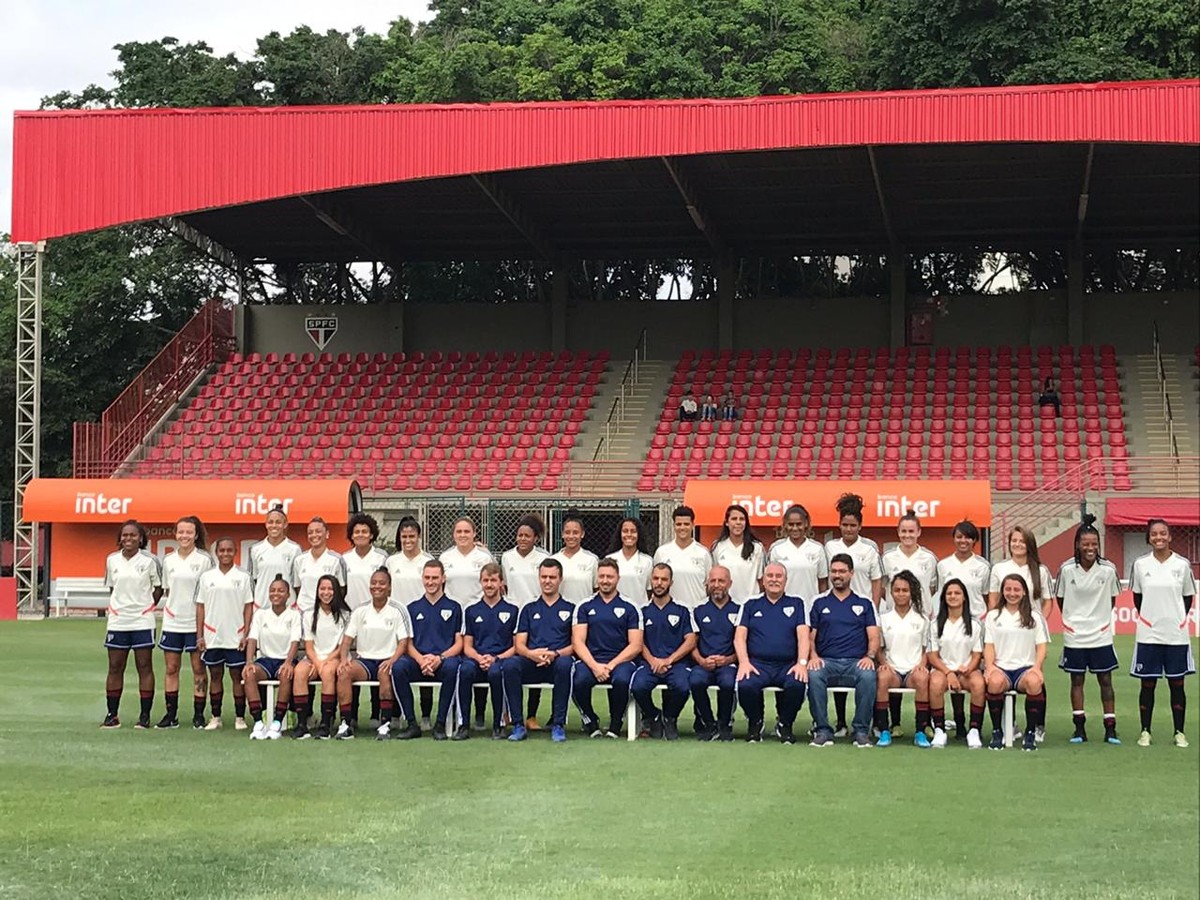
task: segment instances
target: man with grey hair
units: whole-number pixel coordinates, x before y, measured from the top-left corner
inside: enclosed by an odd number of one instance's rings
[[[693,616],[698,635],[697,647],[692,651],[693,666],[690,673],[689,686],[697,719],[696,737],[703,741],[733,741],[732,720],[734,710],[737,663],[732,638],[741,607],[728,596],[732,581],[730,571],[725,566],[714,566],[708,573],[706,587],[708,600],[694,610]],[[709,691],[714,685],[717,689],[717,712],[714,718]]]

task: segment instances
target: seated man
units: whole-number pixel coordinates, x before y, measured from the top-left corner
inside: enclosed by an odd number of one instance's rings
[[[469,728],[458,701],[468,687],[460,677],[463,643],[463,611],[460,603],[444,595],[445,573],[442,563],[436,560],[428,560],[421,571],[425,594],[407,606],[413,634],[406,654],[392,666],[393,693],[403,712],[408,727],[395,737],[404,740],[422,737],[422,730],[415,715],[411,685],[414,681],[440,681],[437,715],[432,732],[435,740],[446,740],[445,726],[452,704],[457,726],[453,739],[463,740],[469,737]]]
[[[689,682],[695,712],[698,720],[697,740],[733,741],[732,725],[737,669],[737,659],[733,646],[733,638],[740,607],[730,599],[729,592],[732,582],[729,570],[722,566],[714,566],[709,572],[707,584],[708,600],[694,611],[694,620],[698,634],[697,646],[692,652],[693,666],[690,671]],[[715,720],[708,689],[715,685],[717,689],[717,712]]]
[[[525,740],[526,731],[522,688],[524,684],[552,683],[551,741],[558,742],[566,741],[566,722],[570,696],[573,659],[572,642],[572,622],[575,606],[561,597],[562,565],[558,559],[549,556],[538,565],[540,596],[520,609],[514,640],[516,655],[502,662],[504,689],[510,715],[514,728],[508,739],[512,741]]]
[[[482,599],[467,608],[464,615],[465,627],[463,657],[460,667],[460,678],[465,687],[461,697],[464,706],[463,723],[470,721],[470,708],[474,684],[486,681],[490,687],[492,706],[492,739],[503,739],[502,714],[504,708],[503,679],[503,662],[514,657],[514,631],[517,624],[518,608],[505,598],[502,568],[495,562],[484,565],[480,573]],[[483,717],[483,707],[481,702],[476,715],[477,720]]]
[[[681,421],[694,421],[698,418],[699,412],[699,407],[695,398],[690,392],[683,397],[679,407],[679,417]]]
[[[852,726],[854,746],[862,748],[872,747],[869,732],[876,689],[875,661],[880,647],[880,634],[872,601],[852,593],[850,587],[854,563],[850,554],[838,553],[829,562],[830,590],[814,599],[810,607],[809,623],[814,633],[814,651],[808,663],[809,699],[814,728],[812,747],[822,747],[833,743],[834,735],[828,721],[827,690],[830,686],[854,687],[855,708]]]
[[[617,738],[620,733],[629,694],[630,685],[643,644],[640,613],[638,608],[618,594],[619,569],[616,560],[606,558],[599,560],[596,577],[598,592],[576,608],[573,627],[573,649],[576,660],[572,674],[573,696],[582,718],[585,731],[589,736]],[[607,731],[602,731],[592,703],[592,691],[596,684],[610,684],[609,697],[610,724]]]
[[[688,699],[690,670],[687,663],[696,645],[696,634],[690,611],[672,600],[671,594],[672,572],[670,565],[660,563],[652,566],[650,582],[651,602],[642,609],[643,633],[642,663],[633,675],[630,689],[647,721],[650,738],[678,739],[678,717]],[[653,688],[664,684],[666,689],[661,712],[653,702]]]
[[[764,594],[750,599],[742,606],[735,630],[733,643],[738,662],[737,688],[740,704],[749,721],[748,743],[762,740],[764,709],[763,693],[766,687],[777,687],[783,690],[777,707],[779,718],[775,733],[782,743],[794,743],[793,727],[795,719],[804,701],[809,649],[809,629],[806,623],[803,602],[798,598],[784,595],[787,576],[785,566],[773,562],[765,568],[763,576]]]

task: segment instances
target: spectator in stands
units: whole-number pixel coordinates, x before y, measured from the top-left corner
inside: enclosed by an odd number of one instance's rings
[[[784,536],[773,543],[767,553],[766,561],[782,563],[789,574],[785,591],[788,595],[801,598],[805,604],[810,604],[817,594],[828,589],[828,562],[823,545],[811,536],[811,516],[803,505],[793,505],[786,510],[782,522]]]
[[[491,735],[493,740],[503,740],[502,714],[504,710],[503,674],[505,661],[515,655],[514,636],[519,609],[504,596],[503,570],[499,564],[489,563],[480,571],[482,599],[464,610],[464,644],[460,678],[468,688],[484,681],[490,691],[492,703],[492,722]],[[472,691],[468,689],[463,695],[464,719],[469,719]],[[477,723],[483,716],[483,706],[476,695],[477,712],[475,718]]]
[[[225,668],[229,668],[235,707],[235,728],[242,731],[247,727],[244,720],[245,702],[242,679],[242,670],[245,664],[245,642],[255,604],[250,575],[234,565],[237,547],[232,538],[221,538],[214,547],[218,565],[202,574],[197,589],[197,645],[208,671],[212,717],[205,730],[219,730],[222,726],[223,677]],[[285,577],[283,573],[277,573],[273,581]],[[271,582],[267,582],[268,598]]]
[[[605,558],[597,566],[597,593],[575,609],[572,632],[572,647],[576,658],[572,675],[572,694],[581,715],[585,732],[591,737],[617,738],[621,731],[631,683],[643,645],[641,616],[639,608],[618,594],[619,569],[615,561]],[[598,684],[608,684],[609,728],[602,730],[592,703],[593,688]]]
[[[1160,677],[1167,677],[1175,733],[1174,742],[1177,747],[1188,748],[1188,742],[1184,733],[1186,706],[1184,678],[1195,673],[1187,624],[1195,593],[1191,561],[1171,550],[1171,532],[1168,523],[1161,519],[1151,519],[1147,526],[1147,540],[1152,550],[1134,561],[1130,573],[1130,588],[1138,615],[1131,675],[1142,680],[1139,701],[1142,731],[1138,741],[1139,746],[1149,746],[1156,688]]]
[[[379,681],[381,697],[380,723],[377,729],[377,739],[386,741],[390,736],[399,664],[409,660],[411,634],[408,617],[389,603],[392,588],[390,575],[386,569],[380,569],[371,576],[369,587],[372,603],[354,610],[344,632],[339,656],[343,661],[337,674],[338,701],[342,719],[335,737],[340,740],[353,739],[355,735],[353,700],[353,685],[362,681]],[[411,692],[405,710],[409,722],[413,722]],[[351,657],[350,648],[352,644],[358,649]]]
[[[1046,703],[1043,668],[1049,636],[1044,618],[1033,611],[1029,589],[1023,576],[1014,573],[1003,577],[1000,588],[1003,605],[988,612],[984,629],[984,655],[987,698],[993,723],[993,733],[990,748],[996,750],[1004,749],[1004,732],[999,726],[1006,691],[1013,690],[1025,695],[1026,730],[1022,745],[1023,751],[1037,750],[1037,730],[1044,727]]]
[[[733,740],[732,726],[737,672],[737,660],[733,643],[734,632],[741,607],[729,599],[731,580],[728,570],[721,566],[715,566],[710,570],[707,582],[708,601],[695,609],[694,618],[698,636],[697,645],[692,654],[693,662],[689,680],[694,709],[699,723],[696,733],[698,740],[717,740],[725,742]],[[717,712],[714,718],[708,691],[711,686],[717,686]]]
[[[745,602],[740,610],[732,642],[737,659],[737,692],[740,705],[748,720],[747,742],[761,742],[764,722],[764,690],[768,687],[780,687],[781,693],[777,707],[779,719],[774,732],[781,743],[794,744],[793,726],[796,716],[803,705],[810,661],[810,630],[807,624],[803,605],[799,599],[785,595],[786,570],[780,563],[772,563],[763,571],[764,593]]]
[[[301,638],[301,621],[299,612],[290,606],[290,588],[285,579],[275,579],[269,587],[271,605],[269,609],[255,609],[248,634],[246,649],[247,662],[243,670],[243,678],[249,706],[250,717],[254,723],[250,738],[254,740],[278,739],[282,736],[283,721],[290,701],[294,671],[293,664]],[[263,721],[262,699],[259,692],[259,681],[274,680],[279,681],[274,710],[266,711],[271,717],[269,725]]]
[[[929,677],[926,648],[929,622],[923,607],[923,589],[918,577],[909,570],[901,570],[892,577],[889,588],[894,608],[879,614],[880,647],[875,704],[875,726],[879,733],[877,745],[890,746],[892,724],[899,721],[898,710],[889,710],[892,688],[910,688],[915,691],[916,719],[915,746],[928,749],[932,745],[926,732],[930,723],[929,700]],[[903,695],[894,695],[898,701]]]
[[[618,531],[615,535],[607,557],[616,561],[620,570],[619,589],[621,595],[638,604],[648,594],[650,583],[650,573],[654,563],[646,545],[644,531],[640,518],[628,517],[621,521]]]
[[[266,537],[252,545],[249,551],[247,570],[253,583],[255,603],[258,608],[268,608],[270,604],[268,594],[269,587],[276,575],[282,572],[288,579],[293,571],[295,560],[303,551],[300,545],[287,537],[288,517],[282,506],[277,505],[268,512],[265,521]]]
[[[721,418],[725,421],[735,421],[738,417],[738,407],[735,399],[731,393],[725,397],[722,403]]]
[[[679,406],[679,417],[681,421],[694,421],[698,419],[699,415],[699,407],[693,394],[689,392],[683,398]]]
[[[398,524],[395,543],[398,550],[387,558],[386,565],[392,578],[392,595],[390,601],[394,606],[402,609],[406,608],[408,603],[422,595],[424,590],[422,579],[422,572],[425,563],[434,558],[421,548],[421,526],[413,516],[404,516]]]
[[[310,549],[297,556],[293,564],[292,583],[296,591],[296,606],[303,615],[310,614],[316,603],[315,594],[316,583],[321,575],[330,574],[345,587],[347,582],[346,566],[341,554],[328,548],[329,529],[324,519],[318,516],[311,519],[306,531]]]
[[[673,595],[676,601],[692,610],[706,600],[706,582],[708,573],[712,566],[712,558],[708,550],[694,539],[695,525],[695,513],[689,506],[679,506],[673,512],[674,540],[660,546],[655,553],[653,563],[669,563],[673,572]]]
[[[161,567],[157,559],[145,549],[148,543],[148,532],[137,520],[127,520],[119,529],[117,545],[119,549],[107,557],[104,584],[112,592],[108,608],[105,646],[108,652],[108,670],[106,680],[107,713],[101,727],[111,729],[120,728],[119,709],[129,653],[133,650],[139,683],[140,710],[136,727],[140,729],[149,728],[154,689],[153,651],[155,622],[154,609],[162,595]]]
[[[950,690],[952,698],[967,695],[970,699],[969,729],[965,734],[969,750],[982,748],[980,732],[984,708],[985,686],[980,664],[982,657],[982,622],[970,613],[968,603],[969,589],[959,578],[950,578],[942,587],[938,616],[931,627],[927,659],[930,666],[930,706],[934,730],[933,747],[945,746],[945,693]],[[961,736],[964,731],[960,724],[956,733]]]
[[[764,562],[764,549],[762,543],[753,534],[746,508],[736,504],[727,507],[721,532],[711,548],[713,564],[726,568],[730,573],[732,581],[730,596],[735,602],[742,604],[761,593]]]
[[[871,748],[869,731],[876,690],[876,663],[880,642],[875,607],[869,599],[855,593],[851,587],[855,561],[848,553],[838,553],[831,558],[829,565],[830,590],[818,596],[810,607],[809,624],[814,634],[812,655],[809,661],[809,700],[814,728],[812,746],[821,747],[832,744],[835,734],[828,721],[827,690],[830,686],[853,687],[855,694],[855,711],[852,726],[854,746],[861,748]]]
[[[572,635],[574,605],[562,598],[559,590],[562,577],[562,567],[559,560],[547,557],[539,565],[539,598],[521,608],[514,638],[516,656],[503,664],[503,677],[508,708],[514,724],[509,741],[522,741],[525,737],[526,728],[521,724],[523,716],[522,688],[524,684],[549,682],[553,683],[551,726],[551,740],[558,743],[566,740],[566,721],[570,696],[573,660]],[[510,670],[518,677],[510,677]]]
[[[540,516],[530,513],[519,519],[515,539],[515,546],[502,554],[500,562],[507,588],[507,598],[520,608],[537,599],[541,593],[540,587],[539,566],[550,555],[540,545],[545,533],[545,526]],[[541,689],[534,688],[529,691],[528,706],[529,715],[524,727],[530,730],[540,730],[537,714],[540,703]]]
[[[651,739],[678,740],[678,717],[686,704],[689,695],[691,654],[697,643],[695,627],[689,610],[673,601],[671,594],[672,573],[669,565],[660,563],[654,566],[651,575],[650,603],[642,610],[643,642],[640,664],[632,677],[631,691],[645,718]],[[660,685],[665,687],[662,710],[653,701],[653,689]]]
[[[1056,416],[1060,418],[1062,414],[1061,405],[1061,400],[1051,377],[1048,377],[1044,380],[1038,400],[1039,407],[1043,407],[1050,406],[1054,407]]]
[[[705,395],[701,410],[702,419],[706,421],[715,421],[718,416],[718,406],[716,401],[711,393]]]
[[[165,667],[164,683],[166,711],[156,728],[178,728],[178,707],[182,654],[188,652],[193,678],[193,727],[204,727],[204,710],[207,700],[207,674],[196,645],[195,591],[200,576],[216,564],[206,549],[206,534],[202,521],[193,515],[178,519],[175,526],[176,551],[166,555],[161,564],[164,597],[162,630],[159,643],[164,653]]]
[[[342,641],[351,613],[344,597],[344,588],[331,576],[321,576],[317,586],[317,603],[311,616],[303,619],[304,654],[296,666],[293,693],[293,708],[297,717],[297,725],[292,734],[293,740],[310,738],[306,713],[309,707],[310,684],[317,680],[321,686],[321,716],[317,736],[320,740],[330,738],[333,718],[337,707],[337,672],[343,660],[341,653]]]

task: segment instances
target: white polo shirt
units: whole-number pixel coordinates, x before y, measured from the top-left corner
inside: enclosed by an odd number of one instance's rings
[[[161,568],[158,559],[146,550],[140,550],[129,559],[120,551],[113,552],[107,557],[105,571],[105,585],[111,592],[107,615],[107,631],[128,631],[153,630],[156,626],[154,589],[162,586]]]
[[[650,577],[654,562],[652,556],[637,550],[632,557],[626,557],[622,549],[609,554],[607,558],[612,559],[618,563],[620,576],[617,589],[621,595],[635,604],[641,603],[648,596]]]
[[[303,614],[310,614],[316,602],[315,593],[318,580],[325,575],[329,575],[336,579],[340,585],[347,586],[347,572],[342,555],[327,548],[317,557],[311,550],[305,551],[298,556],[294,562],[292,574],[292,583],[296,590],[295,607]]]
[[[1184,598],[1188,598],[1189,607],[1196,590],[1190,563],[1186,558],[1176,553],[1163,562],[1158,561],[1150,552],[1133,561],[1130,576],[1130,591],[1142,595],[1142,603],[1136,629],[1136,642],[1184,646],[1189,643],[1188,622],[1184,610]]]
[[[1091,648],[1109,646],[1113,644],[1112,616],[1114,601],[1120,590],[1118,574],[1114,565],[1106,559],[1099,559],[1087,570],[1073,558],[1061,564],[1054,595],[1062,600],[1063,640],[1064,646],[1070,648]]]
[[[285,537],[278,545],[273,545],[266,539],[260,540],[251,546],[248,555],[248,572],[254,584],[254,598],[257,608],[270,608],[269,585],[280,574],[290,585],[295,561],[303,551],[299,544]]]
[[[386,565],[392,577],[392,588],[389,603],[403,609],[407,604],[424,595],[423,572],[425,563],[433,560],[431,554],[421,551],[411,559],[401,551],[387,556]]]
[[[286,607],[279,616],[271,609],[256,609],[253,615],[248,639],[257,641],[257,653],[259,657],[277,660],[289,659],[292,642],[299,644],[301,637],[301,628],[300,613],[292,607]]]
[[[373,604],[354,610],[344,633],[355,641],[357,655],[369,660],[385,660],[391,658],[395,652],[400,640],[411,637],[411,632],[407,625],[407,620],[401,611],[388,603],[382,610],[377,610]]]
[[[305,642],[312,642],[317,656],[322,660],[332,655],[340,646],[349,617],[345,616],[339,621],[331,614],[320,610],[316,612],[317,623],[314,631],[311,614],[303,618],[303,634]]]
[[[1010,558],[1001,561],[992,566],[989,583],[989,593],[995,592],[1000,595],[1000,603],[1003,607],[1004,601],[1000,589],[1004,578],[1011,574],[1018,574],[1023,577],[1030,592],[1035,608],[1043,601],[1048,601],[1053,598],[1054,584],[1048,568],[1042,563],[1039,568],[1041,579],[1041,596],[1035,596],[1030,570],[1028,564],[1018,565]]]
[[[909,673],[920,664],[922,656],[926,650],[929,621],[911,608],[903,617],[894,609],[880,614],[878,619],[882,643],[888,662],[899,673]]]
[[[1049,632],[1045,621],[1037,610],[1032,612],[1033,628],[1023,627],[1018,613],[1008,611],[1006,607],[1000,607],[989,612],[985,621],[984,634],[984,643],[993,645],[995,649],[995,666],[1009,671],[1036,664],[1036,646],[1049,643]]]
[[[991,569],[990,562],[977,554],[973,554],[964,561],[953,554],[939,561],[937,571],[940,604],[940,592],[949,580],[957,578],[963,582],[967,589],[970,615],[981,620],[986,612]]]
[[[937,633],[937,622],[930,623],[929,648],[931,652],[937,652],[942,660],[953,672],[969,665],[972,653],[982,653],[984,625],[979,619],[970,616],[971,634],[966,634],[966,625],[968,618],[964,616],[956,620],[946,619],[941,637]]]
[[[381,549],[370,547],[365,555],[361,555],[353,548],[342,555],[345,572],[346,601],[351,610],[371,602],[369,587],[370,578],[377,570],[386,566],[388,555]]]
[[[161,563],[163,584],[166,597],[163,607],[162,629],[164,633],[196,634],[196,615],[195,598],[200,576],[215,565],[213,558],[204,551],[194,549],[186,557],[177,551],[167,554]]]
[[[883,577],[878,547],[874,541],[860,536],[850,547],[839,537],[826,543],[825,548],[827,563],[836,555],[844,553],[850,555],[855,562],[850,587],[855,594],[870,600],[873,596],[872,582]]]
[[[766,563],[781,563],[787,571],[785,594],[803,599],[806,606],[821,592],[819,580],[828,578],[828,560],[823,547],[818,541],[807,537],[799,546],[787,537],[773,542],[767,554]]]
[[[541,594],[538,568],[541,562],[549,556],[548,552],[539,546],[533,546],[527,555],[522,556],[514,546],[502,553],[500,563],[504,573],[508,599],[519,608],[538,598]]]
[[[235,565],[225,574],[216,566],[201,575],[195,602],[205,607],[204,641],[207,647],[214,649],[236,649],[245,634],[244,610],[246,605],[253,604],[254,600],[249,574]]]
[[[570,558],[561,550],[550,557],[558,560],[563,568],[563,577],[560,589],[560,595],[570,602],[577,605],[591,598],[596,593],[596,575],[599,558],[593,553],[581,547]]]
[[[484,565],[494,561],[490,552],[480,546],[474,546],[465,554],[461,553],[457,547],[450,547],[439,556],[439,561],[444,565],[446,578],[445,594],[460,603],[464,607],[482,598],[482,587],[480,581],[480,573]],[[417,597],[409,598],[408,603],[424,595],[423,585]]]
[[[923,592],[922,604],[926,617],[931,619],[936,617],[940,600],[936,593],[939,585],[937,573],[938,563],[936,555],[925,547],[918,546],[910,557],[898,546],[885,552],[881,557],[880,563],[884,579],[884,593],[881,602],[881,610],[886,611],[892,609],[894,605],[891,595],[890,587],[892,578],[901,571],[908,570],[917,577]]]
[[[743,546],[736,546],[726,539],[715,543],[712,552],[713,565],[720,565],[729,569],[731,576],[730,598],[740,605],[762,593],[760,582],[764,568],[764,548],[760,541],[754,541],[750,559],[743,559]]]
[[[713,565],[712,557],[707,548],[693,539],[686,547],[682,547],[674,540],[659,546],[653,558],[653,563],[667,563],[672,567],[673,573],[672,597],[678,603],[693,611],[707,600],[707,579],[709,571]]]

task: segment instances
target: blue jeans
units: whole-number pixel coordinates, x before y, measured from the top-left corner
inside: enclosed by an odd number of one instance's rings
[[[859,658],[824,658],[822,668],[810,671],[808,685],[810,710],[814,725],[814,733],[833,734],[828,721],[827,692],[829,687],[854,687],[855,707],[851,730],[856,734],[868,734],[876,693],[876,670],[865,670],[858,668]]]

